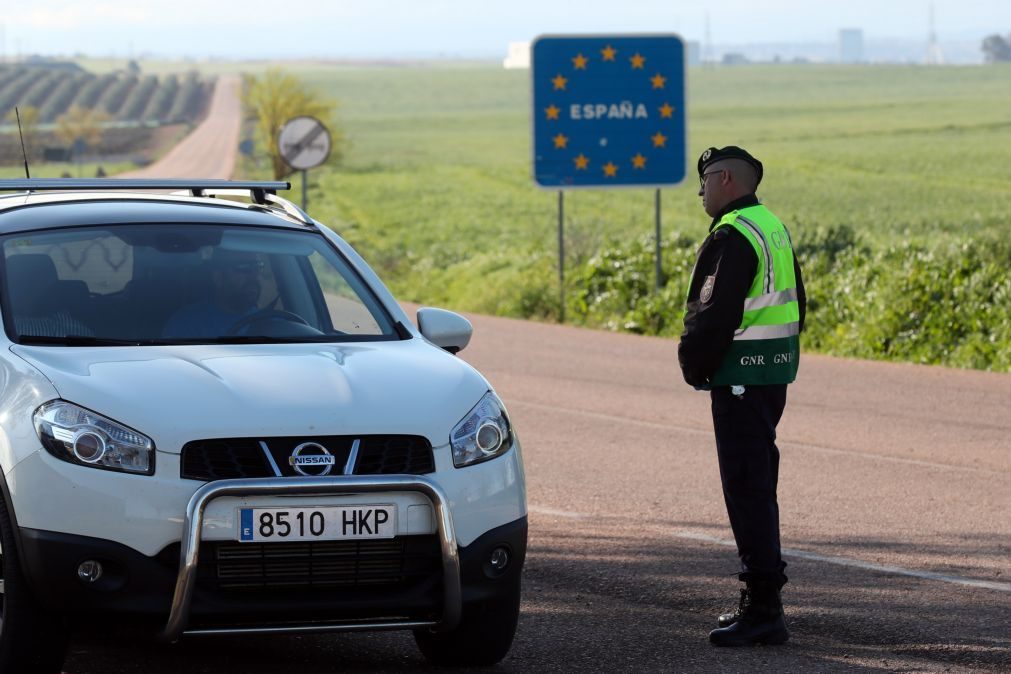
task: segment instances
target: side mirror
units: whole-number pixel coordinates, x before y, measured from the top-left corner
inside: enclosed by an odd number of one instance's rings
[[[467,346],[473,332],[472,324],[465,318],[458,314],[447,310],[429,307],[423,307],[417,311],[417,321],[419,329],[423,336],[433,343],[451,353],[457,353]]]

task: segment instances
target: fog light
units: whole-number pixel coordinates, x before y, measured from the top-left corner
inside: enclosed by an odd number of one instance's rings
[[[89,583],[93,583],[99,580],[103,574],[103,568],[101,563],[95,560],[87,560],[80,564],[77,571],[79,579],[83,582]]]
[[[503,547],[498,547],[493,550],[489,559],[489,563],[492,569],[497,572],[503,571],[509,563],[509,553],[507,549]]]

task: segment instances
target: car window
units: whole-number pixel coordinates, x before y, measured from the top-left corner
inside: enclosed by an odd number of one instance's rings
[[[311,341],[348,341],[398,338],[395,324],[370,289],[337,251],[318,233],[236,226],[181,224],[128,224],[111,226],[45,230],[2,237],[3,265],[3,315],[6,332],[13,341],[44,343],[153,343]]]

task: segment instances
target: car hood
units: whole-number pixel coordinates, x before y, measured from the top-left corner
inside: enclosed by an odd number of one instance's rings
[[[401,341],[340,344],[190,345],[130,347],[62,347],[13,345],[10,349],[48,377],[63,399],[95,411],[150,436],[159,450],[178,453],[189,440],[212,438],[387,434],[425,435],[434,446],[446,445],[451,429],[476,404],[489,387],[485,379],[465,362],[419,339]]]

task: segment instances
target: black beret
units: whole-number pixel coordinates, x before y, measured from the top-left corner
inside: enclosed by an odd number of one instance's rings
[[[763,166],[761,162],[745,150],[737,146],[728,146],[721,148],[710,147],[702,153],[698,161],[698,170],[700,177],[705,171],[706,167],[715,162],[727,159],[740,159],[745,161],[752,165],[755,169],[757,174],[757,184],[761,182],[763,175]]]

